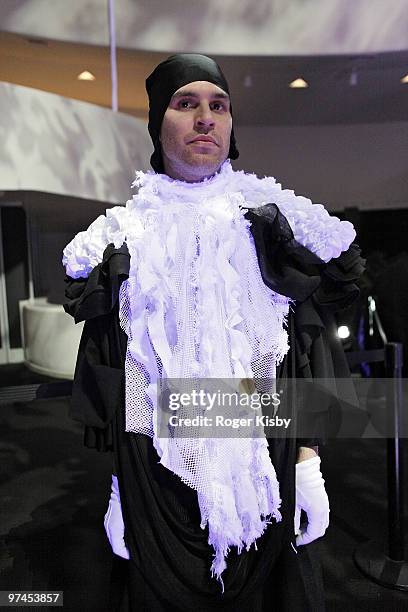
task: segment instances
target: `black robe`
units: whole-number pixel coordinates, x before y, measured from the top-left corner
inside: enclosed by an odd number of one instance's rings
[[[210,574],[213,550],[208,543],[208,528],[201,530],[197,493],[161,464],[149,436],[125,432],[124,363],[128,338],[119,326],[118,295],[121,282],[129,276],[129,254],[125,244],[117,250],[111,243],[105,250],[102,263],[95,267],[87,279],[66,279],[67,285],[65,310],[78,321],[85,321],[79,349],[72,395],[72,417],[85,425],[84,442],[87,447],[103,451],[114,451],[125,529],[125,541],[131,556],[131,561],[116,561],[124,575],[122,597],[116,592],[112,610],[241,610],[292,609],[317,611],[324,609],[320,577],[313,567],[315,562],[310,554],[314,543],[296,549],[293,523],[295,496],[295,466],[298,447],[322,443],[321,430],[305,438],[269,439],[269,451],[280,485],[282,522],[270,524],[254,548],[237,555],[235,547],[231,549],[223,576],[225,591],[222,595],[220,585]],[[278,378],[349,377],[349,371],[341,344],[335,332],[334,312],[349,305],[358,295],[356,281],[365,266],[356,243],[339,257],[326,264],[296,241],[288,223],[274,203],[247,212],[263,280],[272,290],[297,300],[288,320],[290,350],[278,370]],[[292,402],[292,418],[298,418],[296,402]],[[333,398],[340,392],[333,388]],[[318,410],[315,422],[322,416]]]

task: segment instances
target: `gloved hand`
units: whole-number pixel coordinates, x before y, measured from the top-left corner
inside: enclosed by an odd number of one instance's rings
[[[307,544],[320,537],[323,536],[329,524],[329,500],[324,485],[324,481],[320,468],[321,458],[316,456],[296,464],[296,476],[295,480],[296,492],[295,524],[296,544],[298,546]],[[308,520],[306,528],[300,529],[300,516],[302,508],[306,512]]]
[[[124,538],[124,524],[122,514],[119,491],[118,480],[116,476],[112,474],[112,481],[111,494],[107,512],[106,513],[104,519],[104,525],[107,536],[112,548],[113,552],[124,559],[129,559],[129,552],[125,545]]]

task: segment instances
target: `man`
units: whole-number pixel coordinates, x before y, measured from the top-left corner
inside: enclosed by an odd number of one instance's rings
[[[155,173],[137,173],[138,193],[125,206],[112,208],[72,241],[64,251],[68,282],[66,310],[78,320],[86,320],[78,357],[73,394],[73,417],[85,423],[85,445],[114,452],[115,470],[105,528],[114,553],[126,560],[126,586],[120,610],[209,610],[324,609],[319,572],[315,571],[304,546],[323,535],[328,525],[329,509],[315,439],[303,440],[294,436],[269,442],[263,437],[202,438],[195,430],[188,439],[163,434],[158,425],[159,402],[157,390],[166,379],[261,379],[345,375],[346,367],[332,334],[332,309],[346,305],[357,296],[354,282],[362,267],[351,224],[342,222],[311,202],[282,189],[275,180],[233,171],[229,161],[238,157],[232,122],[232,110],[228,85],[218,65],[208,57],[181,53],[160,64],[146,81],[149,103],[149,130],[154,147],[151,163]],[[307,513],[307,526],[299,527],[301,509]],[[294,316],[288,310],[295,300]]]

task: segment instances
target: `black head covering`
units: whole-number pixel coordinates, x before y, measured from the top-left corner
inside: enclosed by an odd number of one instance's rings
[[[193,81],[208,81],[218,86],[229,95],[228,84],[218,64],[212,59],[206,56],[198,54],[176,54],[159,64],[146,80],[146,88],[149,99],[149,118],[148,129],[155,148],[150,160],[151,165],[156,172],[163,173],[164,171],[160,140],[160,134],[163,118],[172,96],[179,88]],[[232,159],[237,159],[239,155],[236,144],[233,128],[231,129],[230,146],[228,157]],[[230,110],[232,116],[232,106]]]

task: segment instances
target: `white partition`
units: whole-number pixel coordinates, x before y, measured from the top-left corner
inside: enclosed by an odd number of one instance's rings
[[[34,372],[52,377],[59,378],[73,379],[77,354],[82,331],[83,323],[75,325],[71,316],[66,313],[61,305],[47,303],[46,298],[37,298],[33,300],[25,300],[20,302],[20,311],[24,350],[25,365]]]

